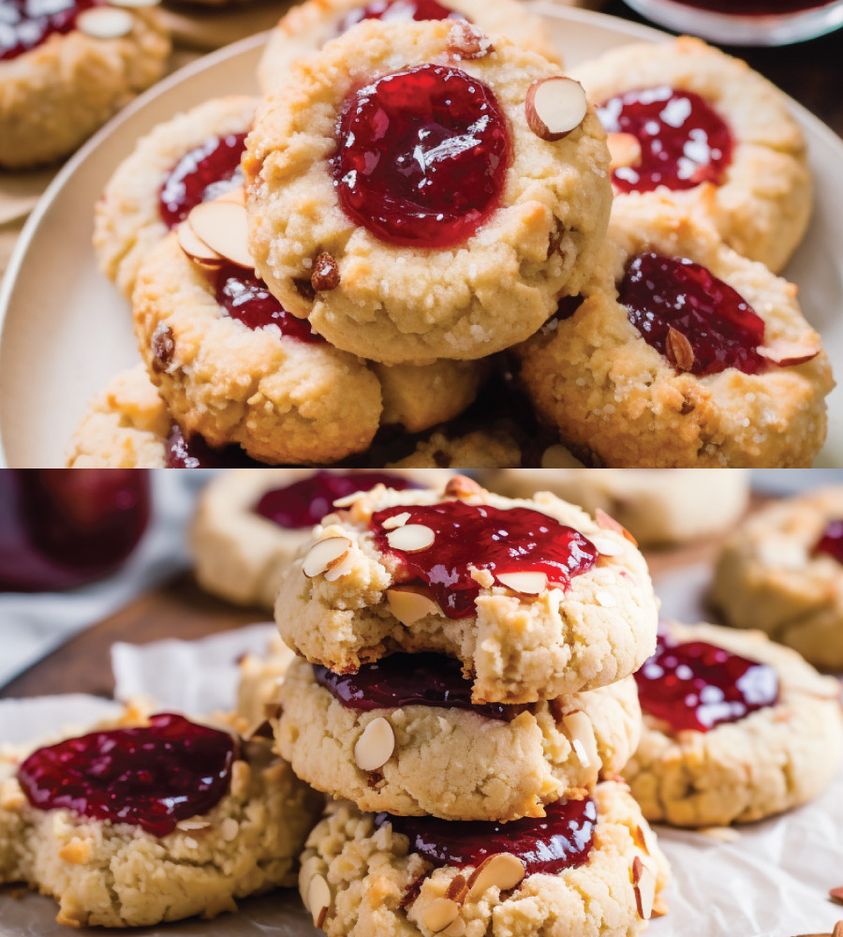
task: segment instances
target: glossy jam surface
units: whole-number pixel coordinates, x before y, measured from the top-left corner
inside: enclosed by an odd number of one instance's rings
[[[372,472],[364,471],[341,473],[318,471],[283,488],[270,490],[261,497],[254,509],[257,513],[284,528],[291,529],[309,528],[319,523],[332,509],[335,500],[359,491],[367,491],[382,483],[395,490],[405,490],[417,486],[403,476],[386,472]]]
[[[445,616],[456,619],[474,614],[474,606],[480,587],[470,574],[469,567],[489,571],[494,575],[516,572],[544,572],[550,585],[566,588],[572,577],[587,571],[594,565],[598,554],[593,544],[577,531],[540,512],[524,508],[501,509],[486,505],[470,505],[460,501],[451,501],[428,506],[396,506],[373,514],[372,525],[379,550],[399,558],[400,566],[395,575],[396,581],[418,583],[428,586]],[[382,524],[387,518],[407,512],[410,516],[406,523],[423,525],[433,530],[436,539],[428,549],[411,553],[396,550],[390,547]]]
[[[146,529],[150,512],[149,474],[142,470],[10,470],[0,471],[0,591],[50,591],[67,589],[100,579],[118,568],[134,550]]]
[[[230,134],[222,137],[213,137],[186,153],[169,173],[162,186],[159,195],[159,212],[162,220],[170,229],[182,221],[196,205],[217,197],[241,184],[243,180],[240,161],[245,144],[246,134]]]
[[[459,69],[442,65],[426,64],[385,75],[351,95],[346,102],[338,126],[337,153],[332,163],[341,206],[353,221],[387,243],[424,248],[443,248],[467,241],[499,203],[511,150],[507,122],[490,88]]]
[[[282,335],[309,343],[323,343],[324,339],[312,330],[307,319],[300,319],[287,312],[270,292],[264,282],[253,273],[235,265],[225,265],[216,273],[215,288],[217,302],[225,309],[228,315],[252,329],[274,326],[280,329]]]
[[[843,518],[830,520],[814,548],[814,554],[823,553],[829,555],[843,565]]]
[[[134,825],[155,836],[166,836],[174,830],[178,821],[209,812],[229,790],[232,766],[236,753],[234,739],[227,733],[193,723],[175,714],[161,714],[151,717],[149,726],[96,732],[37,750],[24,761],[18,770],[18,780],[30,803],[43,810],[62,808],[91,819]]]
[[[691,730],[706,732],[718,725],[738,721],[754,711],[777,704],[780,687],[776,671],[772,668],[702,641],[678,643],[660,632],[655,653],[636,674],[641,706],[646,713],[666,722],[674,731]]]
[[[52,35],[66,34],[75,29],[77,17],[83,11],[99,4],[99,0],[0,0],[0,60],[12,59],[40,45]]]
[[[674,363],[667,349],[668,329],[673,328],[687,339],[693,351],[693,363],[689,370],[699,376],[718,373],[732,366],[749,375],[766,371],[771,364],[756,351],[764,343],[765,323],[735,289],[713,275],[710,270],[685,258],[667,257],[647,251],[634,257],[629,263],[619,288],[619,302],[627,308],[629,319],[648,344]]]
[[[183,469],[239,467],[260,467],[261,463],[249,458],[239,446],[233,445],[220,448],[211,447],[200,435],[186,437],[178,425],[173,425],[166,441],[165,452],[165,467]]]
[[[455,659],[432,653],[403,654],[398,652],[375,663],[362,666],[356,674],[336,674],[321,665],[313,665],[314,673],[317,683],[330,691],[333,696],[347,708],[363,711],[379,709],[394,709],[410,705],[418,705],[438,708],[472,710],[483,716],[504,720],[513,708],[498,704],[471,704],[472,684],[463,676],[460,663]]]
[[[637,138],[641,147],[641,160],[638,166],[616,168],[613,174],[613,183],[620,191],[651,191],[662,185],[674,191],[692,188],[704,182],[720,183],[731,161],[733,140],[729,127],[705,100],[695,93],[662,86],[629,91],[608,100],[598,108],[598,115],[607,131],[631,134]]]
[[[410,841],[409,851],[418,853],[437,866],[445,865],[459,867],[476,866],[488,856],[503,852],[514,854],[524,862],[527,874],[544,873],[550,874],[582,865],[587,861],[592,846],[597,817],[596,805],[591,798],[581,800],[561,800],[546,806],[546,818],[526,818],[506,823],[494,823],[475,821],[448,821],[430,817],[398,817],[383,813],[376,815],[375,822],[378,827],[389,821],[395,831],[408,837]]]
[[[435,0],[375,0],[366,6],[357,8],[345,15],[338,24],[338,33],[343,33],[362,20],[374,19],[390,22],[427,21],[448,19],[467,19],[464,15],[448,8]]]

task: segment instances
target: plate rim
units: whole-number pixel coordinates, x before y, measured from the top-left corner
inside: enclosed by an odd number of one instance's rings
[[[136,98],[107,122],[78,149],[58,171],[42,194],[23,226],[13,249],[0,286],[0,350],[6,335],[6,322],[22,267],[37,233],[58,195],[78,169],[100,145],[150,102],[167,94],[174,88],[228,60],[257,49],[266,43],[271,30],[256,33],[200,57],[168,75]],[[524,5],[541,16],[588,25],[600,29],[627,34],[632,41],[663,43],[675,37],[670,32],[609,14],[581,8],[557,5],[553,0],[528,0]],[[778,89],[802,124],[810,128],[810,133],[843,162],[843,140],[820,118],[785,92]],[[0,423],[0,469],[8,467],[5,448],[5,428]]]

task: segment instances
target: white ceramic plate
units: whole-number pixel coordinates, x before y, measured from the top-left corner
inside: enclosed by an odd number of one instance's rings
[[[115,290],[98,272],[91,247],[92,209],[108,177],[140,137],[161,121],[214,95],[256,92],[254,71],[264,40],[258,36],[221,50],[177,72],[132,104],[93,138],[59,173],[26,225],[10,265],[0,298],[0,464],[29,467],[64,465],[67,444],[89,401],[115,373],[137,361],[127,309]],[[843,365],[843,188],[838,177],[843,160],[843,141],[794,101],[793,108],[807,135],[819,198],[810,232],[786,274],[798,284],[805,314],[820,331],[832,358]],[[631,41],[663,41],[665,34],[623,20],[538,0],[533,7],[546,16],[547,29],[571,65]],[[830,399],[830,438],[818,464],[843,465],[843,386]]]

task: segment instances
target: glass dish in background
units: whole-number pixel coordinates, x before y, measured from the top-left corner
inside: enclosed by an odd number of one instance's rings
[[[117,569],[130,555],[141,539],[150,518],[150,486],[148,472],[140,470],[8,470],[0,472],[0,592],[58,591],[72,588],[102,579]]]
[[[749,46],[772,46],[789,44],[817,37],[843,26],[843,0],[625,0],[626,4],[651,20],[676,32],[693,34],[716,43]]]

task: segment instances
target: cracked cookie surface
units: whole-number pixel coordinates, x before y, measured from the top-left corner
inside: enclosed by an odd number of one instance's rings
[[[679,641],[704,641],[773,668],[779,680],[779,700],[736,721],[718,724],[706,732],[688,730],[672,732],[645,710],[640,746],[623,773],[645,816],[650,820],[688,827],[720,826],[763,819],[806,802],[824,790],[837,772],[843,750],[843,725],[840,702],[840,686],[835,679],[821,676],[793,651],[769,641],[761,632],[743,632],[711,625],[682,626],[671,624],[667,631]]]
[[[775,640],[794,648],[815,666],[835,671],[843,669],[843,565],[829,552],[816,550],[826,526],[843,517],[843,487],[832,487],[782,501],[764,508],[747,520],[726,542],[717,561],[711,597],[732,626],[761,629]]]
[[[345,706],[315,678],[313,667],[304,660],[295,659],[277,696],[283,706],[275,729],[279,750],[300,778],[336,798],[353,801],[360,810],[405,815],[431,815],[454,820],[506,820],[543,815],[543,804],[588,790],[599,779],[618,775],[638,744],[640,713],[634,679],[630,677],[612,685],[566,698],[516,708],[502,720],[469,710],[405,704],[394,708],[363,711]],[[377,719],[387,719],[394,733],[394,749],[388,760],[375,771],[361,770],[355,759],[355,747],[368,726]]]
[[[352,671],[395,650],[433,650],[458,658],[473,679],[475,700],[516,703],[554,697],[610,684],[632,673],[653,652],[656,630],[656,604],[643,556],[616,528],[601,526],[580,509],[544,492],[531,499],[507,499],[488,493],[464,479],[443,491],[397,492],[378,487],[324,519],[314,533],[314,541],[344,537],[350,545],[339,563],[310,577],[302,570],[309,551],[303,550],[284,576],[274,612],[283,639],[302,656],[337,672]],[[473,613],[461,618],[447,617],[436,608],[405,626],[390,609],[390,588],[401,582],[397,558],[378,550],[371,525],[373,513],[388,508],[453,502],[499,509],[521,508],[545,514],[599,544],[604,551],[591,569],[572,577],[566,590],[548,586],[538,595],[520,596],[497,584],[491,575],[481,576]]]
[[[316,330],[339,348],[387,363],[481,358],[527,337],[552,314],[557,296],[577,293],[587,276],[605,232],[611,197],[604,133],[591,110],[578,128],[556,143],[540,139],[526,126],[525,97],[532,82],[560,74],[557,65],[496,35],[493,48],[477,59],[451,55],[453,22],[431,21],[392,25],[369,20],[294,66],[288,84],[264,102],[249,140],[244,166],[248,180],[251,244],[258,271],[285,307],[298,316],[307,316]],[[492,89],[509,128],[511,155],[498,205],[472,236],[450,248],[407,247],[385,242],[351,220],[341,207],[330,164],[336,149],[336,120],[349,93],[382,73],[434,62],[451,62]],[[338,284],[311,297],[297,286],[323,251],[331,255],[339,272]]]
[[[656,913],[662,910],[661,894],[668,876],[667,865],[643,816],[624,785],[609,781],[598,786],[594,795],[597,806],[596,841],[585,864],[553,874],[530,874],[513,890],[503,892],[494,884],[479,895],[465,897],[444,934],[480,937],[632,937],[647,926],[638,911],[631,870],[636,861],[646,863],[652,882]],[[435,932],[424,922],[459,890],[454,879],[469,877],[472,868],[435,867],[411,848],[407,836],[393,831],[389,821],[376,828],[372,814],[362,814],[349,803],[338,802],[329,807],[325,819],[311,832],[302,860],[299,883],[306,905],[309,897],[327,899],[327,911],[311,905],[310,912],[323,918],[321,927],[329,937],[428,937]],[[313,884],[320,878],[328,891]]]

